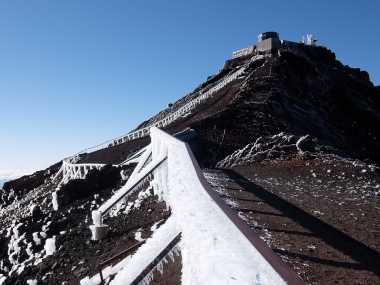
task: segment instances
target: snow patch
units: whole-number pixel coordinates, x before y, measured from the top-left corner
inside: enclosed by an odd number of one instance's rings
[[[46,255],[53,255],[56,250],[55,241],[55,237],[48,239],[45,241],[45,246],[44,246],[46,253]]]

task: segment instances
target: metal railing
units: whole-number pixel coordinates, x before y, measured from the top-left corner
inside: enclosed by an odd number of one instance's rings
[[[130,285],[136,285],[144,279],[146,275],[154,269],[176,245],[180,242],[181,236],[182,233],[179,233],[161,252],[144,270],[140,273]]]
[[[88,172],[92,169],[98,169],[102,168],[105,164],[75,164],[69,163],[64,160],[61,167],[54,177],[57,178],[62,172],[62,178],[58,185],[66,184],[69,180],[74,179],[84,179]]]
[[[121,193],[117,199],[104,209],[101,209],[102,214],[106,214],[116,205],[129,194],[145,179],[150,175],[151,175],[153,171],[159,167],[164,161],[166,161],[167,157],[165,157],[161,159],[150,164],[147,171],[145,171],[143,175],[133,183],[131,185],[127,185],[123,187],[119,193]]]
[[[97,267],[99,272],[101,282],[99,283],[103,285],[104,285],[104,280],[103,276],[102,271],[105,266],[122,257],[136,249],[141,245],[145,243],[147,241],[145,240],[144,240],[140,242],[123,251],[116,255],[99,264]]]
[[[232,230],[229,233],[235,238],[228,240],[231,244],[231,248],[244,244],[247,251],[245,258],[250,257],[246,260],[241,261],[249,264],[253,260],[257,260],[258,252],[263,258],[262,262],[268,262],[268,271],[276,272],[277,276],[282,279],[281,284],[305,285],[304,281],[277,256],[268,246],[219,196],[211,187],[208,183],[203,174],[187,143],[178,140],[158,129],[155,128],[151,130],[151,145],[153,161],[164,155],[168,157],[168,162],[164,168],[160,168],[154,175],[154,179],[157,189],[155,192],[162,192],[161,195],[171,209],[179,229],[182,233],[182,238],[186,244],[186,251],[191,249],[198,251],[191,254],[202,255],[202,261],[207,259],[208,252],[201,252],[196,241],[191,241],[193,236],[199,231],[204,235],[204,228],[188,231],[188,228],[195,229],[190,225],[192,218],[183,218],[195,213],[200,216],[204,215],[203,210],[196,210],[195,204],[199,202],[201,205],[206,198],[203,193],[206,192],[215,203],[219,210],[208,208],[208,211],[223,211],[223,226]],[[176,203],[177,199],[188,199],[188,193],[198,193],[198,190],[202,198],[198,202],[192,198],[187,202]],[[207,224],[211,227],[207,230],[214,233],[213,235],[222,235],[223,230],[218,234],[220,227]],[[139,280],[149,272],[148,268],[138,275]],[[190,270],[184,268],[196,266],[195,264],[184,264],[183,270]],[[214,247],[213,255],[221,254]],[[187,209],[185,204],[189,204],[189,208],[191,212],[186,214]],[[234,226],[228,226],[231,222]],[[249,249],[250,245],[254,250]],[[175,181],[179,181],[178,185]],[[203,278],[199,276],[196,278]]]
[[[127,134],[114,139],[110,140],[98,145],[84,150],[70,157],[63,159],[67,162],[71,163],[75,163],[79,158],[81,154],[89,153],[106,148],[113,146],[115,146],[128,141],[144,137],[149,135],[151,127],[164,127],[169,124],[188,113],[201,103],[212,96],[212,95],[232,81],[236,79],[243,74],[246,68],[247,67],[243,66],[237,71],[210,89],[206,92],[200,95],[196,98],[187,103],[183,106],[174,112],[168,115],[164,118],[148,126]]]
[[[304,281],[290,268],[286,264],[222,199],[209,185],[202,172],[187,143],[179,140],[154,127],[151,133],[151,143],[135,170],[136,172],[126,188],[120,193],[116,193],[117,199],[111,198],[112,203],[104,204],[98,210],[106,212],[114,206],[149,173],[154,173],[153,184],[154,192],[165,200],[172,213],[172,219],[171,227],[175,227],[181,234],[181,243],[180,247],[184,246],[183,251],[185,255],[194,254],[197,258],[183,260],[183,274],[199,281],[208,282],[202,278],[209,275],[190,270],[198,265],[196,260],[208,260],[209,254],[214,262],[227,254],[232,260],[228,260],[231,271],[240,270],[241,263],[253,266],[260,264],[260,268],[265,265],[266,278],[270,278],[275,284],[305,285]],[[124,273],[121,278],[127,278],[126,283],[133,284],[134,280],[143,280],[157,264],[159,257],[144,261],[147,267],[141,272],[135,272],[127,277]],[[205,246],[193,237],[200,235],[208,241],[213,240],[214,247]],[[151,251],[150,247],[160,251],[153,239],[146,243],[147,247],[142,252]],[[219,283],[229,277],[228,273],[220,272],[218,276],[213,276]],[[228,245],[219,250],[216,243],[220,239],[225,240],[228,235]],[[207,205],[203,204],[210,199],[214,201]],[[145,166],[148,157],[152,157],[151,161]],[[209,214],[213,217],[212,221],[207,221]],[[142,257],[137,257],[136,262],[140,262]],[[197,216],[201,219],[206,219],[206,221],[197,220]],[[134,265],[132,256],[130,266]],[[159,255],[164,254],[166,247]],[[140,254],[138,249],[136,255]],[[162,163],[163,167],[158,168]],[[219,221],[216,225],[214,221]]]

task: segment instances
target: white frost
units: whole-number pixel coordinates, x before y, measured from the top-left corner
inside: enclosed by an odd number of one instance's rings
[[[51,238],[46,240],[44,248],[45,248],[46,254],[46,255],[50,255],[54,254],[54,253],[56,250],[55,242],[55,238]]]
[[[127,284],[131,283],[180,231],[182,235],[180,245],[183,265],[181,283],[186,284],[228,284],[285,285],[286,283],[224,213],[206,191],[198,178],[201,172],[197,173],[193,166],[185,143],[179,141],[164,133],[156,128],[151,128],[152,144],[152,161],[143,168],[146,160],[142,158],[126,185],[130,185],[150,169],[158,159],[168,154],[168,160],[154,171],[154,179],[152,185],[155,193],[165,200],[167,205],[171,210],[171,216],[137,251],[133,256],[129,256],[116,266],[104,269],[105,278],[111,274],[117,273],[111,285]],[[96,276],[82,280],[80,284],[99,284],[99,278],[97,274]],[[152,276],[150,272],[143,281],[148,283]],[[162,263],[159,263],[156,269],[162,271]],[[135,238],[140,238],[142,233],[138,233]],[[114,196],[120,197],[122,190]],[[143,154],[147,159],[148,151]],[[107,206],[103,205],[100,210]]]
[[[58,210],[58,207],[57,194],[58,193],[54,192],[53,191],[52,196],[53,209],[56,211]]]
[[[141,236],[141,231],[140,233],[139,231],[135,233],[135,239],[140,242],[144,240]]]

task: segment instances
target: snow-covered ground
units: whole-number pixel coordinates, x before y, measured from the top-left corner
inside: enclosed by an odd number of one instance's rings
[[[152,129],[152,133],[153,164],[157,157],[161,157],[163,153],[168,153],[168,159],[155,173],[153,183],[156,193],[166,201],[172,212],[172,216],[137,252],[132,258],[128,257],[119,266],[125,267],[126,263],[133,262],[134,266],[129,265],[127,270],[118,271],[115,278],[110,284],[125,284],[145,269],[146,265],[154,258],[154,254],[146,258],[144,253],[151,247],[163,249],[163,247],[172,237],[181,231],[182,237],[180,244],[183,266],[181,279],[183,284],[254,284],[258,285],[269,284],[287,284],[224,213],[204,189],[194,168],[185,144],[177,140],[157,129]],[[83,279],[81,284],[97,284],[97,277]]]

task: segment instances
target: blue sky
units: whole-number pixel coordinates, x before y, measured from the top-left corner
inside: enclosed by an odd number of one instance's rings
[[[101,1],[93,0],[39,1],[0,1],[0,169],[43,169],[64,158],[87,148],[124,134],[186,94],[205,81],[207,76],[217,73],[227,59],[231,58],[232,52],[256,43],[258,34],[267,31],[277,31],[282,39],[297,41],[307,34],[318,36],[318,45],[323,45],[335,52],[341,63],[368,71],[374,84],[380,85],[379,62],[380,0],[357,1],[300,1],[251,1]]]

